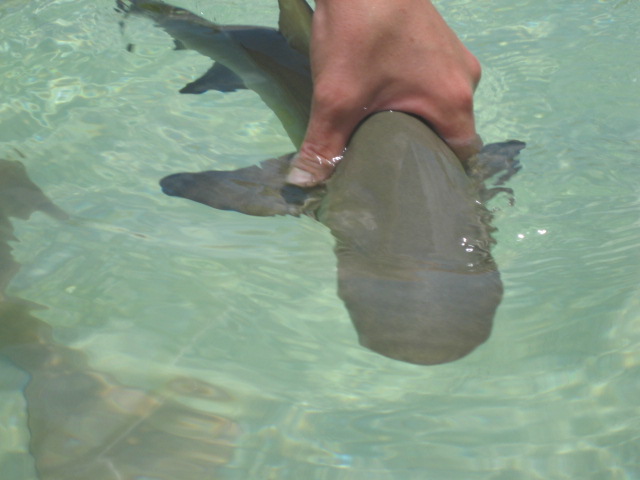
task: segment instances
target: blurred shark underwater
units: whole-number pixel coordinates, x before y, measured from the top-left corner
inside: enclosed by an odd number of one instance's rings
[[[29,451],[32,456],[39,480],[110,480],[139,478],[199,480],[217,478],[216,469],[230,461],[240,430],[236,423],[224,417],[189,407],[175,398],[180,394],[185,397],[204,392],[213,392],[214,396],[225,396],[224,392],[199,380],[183,378],[169,381],[170,391],[151,393],[139,388],[122,385],[109,374],[92,369],[84,352],[58,343],[54,340],[51,326],[31,313],[43,307],[5,293],[7,287],[21,267],[12,256],[10,242],[17,241],[10,218],[28,220],[34,212],[41,211],[61,223],[70,217],[46,197],[40,188],[30,180],[22,162],[0,159],[0,355],[29,374],[29,381],[24,389],[29,436]]]
[[[427,366],[461,359],[487,340],[504,290],[491,250],[493,244],[491,218],[486,202],[497,193],[511,190],[500,186],[521,168],[515,157],[526,145],[516,140],[487,145],[465,167],[423,120],[402,112],[378,112],[365,119],[352,136],[343,160],[325,186],[306,189],[285,183],[293,153],[264,161],[258,165],[235,170],[172,174],[160,182],[165,194],[186,198],[221,210],[232,210],[251,215],[309,215],[327,226],[335,237],[338,274],[338,293],[347,308],[362,346],[394,359]],[[117,1],[117,9],[126,14],[147,17],[173,38],[177,49],[193,49],[216,62],[208,72],[182,89],[181,93],[202,93],[207,90],[232,91],[241,88],[253,89],[278,117],[296,149],[300,145],[308,122],[313,88],[309,64],[309,35],[313,11],[304,0],[280,0],[279,30],[250,26],[216,25],[188,11],[157,0]],[[484,182],[500,174],[493,189]]]

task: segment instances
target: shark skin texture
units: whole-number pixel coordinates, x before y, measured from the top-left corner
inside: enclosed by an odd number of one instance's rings
[[[362,345],[384,356],[413,364],[432,365],[454,361],[469,354],[490,336],[494,316],[504,293],[499,272],[489,250],[493,246],[491,216],[484,204],[499,192],[513,193],[502,185],[521,168],[516,157],[526,144],[516,140],[486,145],[465,167],[423,120],[402,112],[379,112],[365,119],[354,132],[341,163],[326,185],[306,189],[285,183],[293,153],[266,160],[260,164],[231,171],[212,171],[172,174],[159,182],[165,194],[185,198],[222,210],[231,210],[250,215],[309,215],[327,226],[335,237],[338,266],[338,293],[348,311]],[[308,61],[308,37],[311,11],[303,0],[280,0],[281,14],[278,31],[262,27],[219,26],[186,11],[155,0],[143,0],[118,4],[128,14],[148,17],[173,37],[176,43],[200,52],[233,72],[239,79],[234,83],[255,90],[282,122],[296,147],[301,139],[294,133],[305,129],[312,86],[308,65],[299,60],[298,54]],[[198,85],[198,94],[207,89],[225,91],[225,79],[218,84],[210,69]],[[273,42],[261,45],[259,63],[254,49],[267,34]],[[279,111],[306,111],[306,115],[286,116]],[[273,96],[276,91],[289,91],[289,96]],[[486,182],[500,175],[492,188]],[[264,82],[280,82],[266,89]],[[222,44],[217,38],[224,34],[226,43]]]

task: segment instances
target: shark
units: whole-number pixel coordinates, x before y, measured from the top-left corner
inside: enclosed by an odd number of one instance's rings
[[[521,168],[517,156],[526,143],[515,140],[487,145],[464,166],[424,120],[404,112],[384,111],[369,116],[354,130],[341,163],[325,185],[306,189],[287,184],[286,179],[294,153],[268,159],[259,164],[230,171],[185,172],[170,175],[159,181],[164,194],[185,198],[218,209],[259,216],[287,215],[312,217],[329,228],[336,241],[338,292],[349,314],[361,345],[388,358],[419,365],[435,365],[455,361],[468,355],[489,338],[495,314],[503,295],[503,285],[490,249],[494,246],[492,216],[485,204],[500,191],[513,192],[502,185]],[[192,49],[215,61],[204,75],[182,89],[181,93],[227,92],[242,88],[252,89],[280,120],[294,147],[300,147],[308,121],[313,90],[308,52],[313,9],[303,0],[279,0],[280,15],[277,29],[257,26],[218,25],[188,11],[157,0],[118,0],[117,8],[127,16],[136,15],[150,19],[173,38],[177,49]],[[486,182],[501,174],[491,188]]]
[[[0,359],[6,359],[27,373],[29,378],[24,390],[29,436],[29,449],[39,480],[113,480],[127,478],[144,478],[197,480],[219,478],[219,469],[231,460],[241,429],[235,421],[208,411],[193,408],[176,397],[229,401],[230,397],[224,390],[201,380],[184,376],[171,379],[163,390],[150,392],[136,386],[124,385],[110,374],[92,368],[87,353],[55,341],[53,327],[34,314],[45,307],[7,293],[6,289],[21,267],[13,257],[11,243],[18,240],[14,234],[13,219],[28,220],[37,210],[60,222],[71,221],[72,217],[50,200],[30,178],[24,165],[19,161],[0,158]]]

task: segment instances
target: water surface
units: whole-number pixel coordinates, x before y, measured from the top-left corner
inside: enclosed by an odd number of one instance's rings
[[[133,20],[121,35],[112,1],[6,0],[0,8],[0,157],[23,161],[33,180],[74,219],[61,224],[38,212],[28,221],[14,220],[13,255],[23,266],[8,288],[9,294],[47,307],[31,313],[51,327],[56,343],[86,354],[91,370],[103,373],[130,397],[149,395],[219,418],[232,453],[220,449],[220,466],[198,478],[245,479],[490,480],[531,479],[640,479],[640,222],[639,167],[640,135],[640,4],[633,0],[438,2],[440,10],[484,65],[483,79],[476,98],[479,130],[487,142],[515,138],[529,143],[521,158],[525,168],[511,181],[517,204],[496,199],[497,258],[506,290],[490,341],[462,361],[435,367],[417,367],[382,358],[358,346],[347,313],[335,293],[335,261],[329,232],[309,219],[250,218],[163,196],[156,183],[165,174],[187,170],[237,168],[292,150],[275,116],[250,92],[185,96],[176,91],[208,69],[209,61],[191,52],[173,52],[171,39],[148,22]],[[0,466],[3,480],[39,479],[29,447],[28,406],[23,391],[29,376],[4,358],[0,363]],[[277,2],[190,1],[179,4],[222,23],[276,25]],[[104,434],[111,426],[99,401],[93,418],[81,421]],[[140,465],[172,457],[160,443]],[[203,422],[186,430],[207,432],[202,441],[217,435]]]

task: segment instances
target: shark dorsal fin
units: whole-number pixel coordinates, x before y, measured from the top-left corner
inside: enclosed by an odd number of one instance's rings
[[[280,15],[279,18],[279,30],[293,48],[305,55],[309,57],[309,52],[311,33],[311,24],[313,11],[305,0],[279,0]]]

